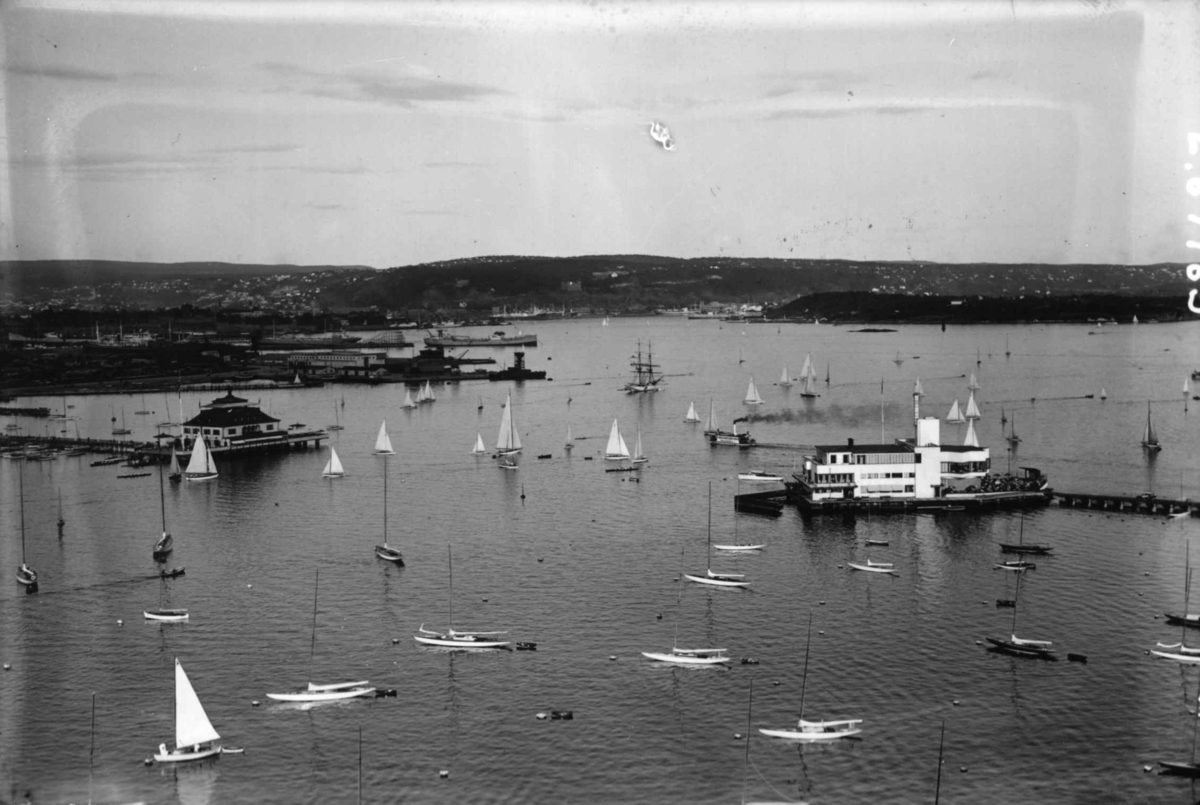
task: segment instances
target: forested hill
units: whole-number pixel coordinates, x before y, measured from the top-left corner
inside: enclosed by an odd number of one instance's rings
[[[635,255],[606,255],[577,257],[492,256],[382,269],[360,266],[250,265],[200,262],[165,264],[100,261],[0,261],[0,301],[12,305],[45,305],[86,308],[154,308],[186,305],[223,308],[299,308],[334,312],[353,309],[443,309],[489,310],[493,307],[558,306],[636,311],[717,302],[783,303],[816,293],[850,292],[915,296],[1052,297],[1105,294],[1121,297],[1167,297],[1185,300],[1189,289],[1182,263],[1143,266],[963,264],[711,257],[688,259]]]

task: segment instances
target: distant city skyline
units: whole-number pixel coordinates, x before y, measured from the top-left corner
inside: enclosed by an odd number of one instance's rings
[[[1185,192],[1188,131],[1200,131],[1200,9],[1190,2],[1118,3],[703,2],[679,3],[188,2],[31,0],[3,6],[5,158],[0,166],[0,259],[89,259],[394,266],[487,255],[637,254],[954,262],[1131,263],[1187,262],[1200,203]]]

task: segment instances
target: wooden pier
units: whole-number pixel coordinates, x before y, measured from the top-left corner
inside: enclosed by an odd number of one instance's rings
[[[1143,494],[1131,496],[1066,492],[1054,492],[1053,496],[1057,499],[1060,507],[1096,509],[1104,511],[1162,516],[1179,515],[1197,516],[1197,508],[1200,504],[1186,499],[1167,499],[1148,494]]]
[[[137,442],[127,439],[108,439],[74,438],[0,434],[0,450],[7,452],[40,452],[82,450],[88,453],[155,457],[162,462],[170,458],[171,444],[162,445],[148,442]],[[256,438],[225,446],[211,447],[210,451],[219,459],[235,456],[313,447],[319,447],[322,441],[328,438],[328,432],[321,430],[292,430],[278,433],[278,438]],[[186,461],[187,453],[179,452],[181,462]]]

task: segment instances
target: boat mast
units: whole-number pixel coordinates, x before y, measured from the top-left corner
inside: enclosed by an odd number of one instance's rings
[[[709,481],[708,488],[708,514],[707,537],[707,547],[706,558],[708,571],[711,572],[711,481]]]
[[[91,729],[89,753],[89,769],[88,792],[88,803],[91,805],[92,801],[92,790],[94,751],[95,717],[95,694],[94,690],[92,694],[91,711]]]
[[[448,619],[448,633],[453,634],[452,624],[453,622],[453,586],[452,563],[452,547],[448,545],[448,560],[449,582],[449,591],[448,608],[449,612]]]
[[[387,535],[387,468],[388,464],[387,457],[385,454],[384,459],[383,486],[383,544],[385,548],[388,546]]]
[[[23,462],[19,472],[20,517],[22,552],[22,565],[27,565],[26,556],[25,529],[23,494]]]
[[[809,657],[811,642],[811,636],[812,614],[810,610],[807,634],[805,660],[802,679],[802,687],[799,722],[802,722],[804,710],[806,690],[807,673],[809,661]]]
[[[751,678],[749,685],[748,705],[746,739],[746,744],[744,758],[742,804],[745,805],[745,791],[749,765],[749,758],[750,744],[752,732],[752,710],[753,688],[753,678]]]
[[[938,767],[935,788],[935,805],[938,805],[940,793],[940,780],[943,761],[944,737],[944,718],[941,727],[941,735],[939,743],[939,752]]]
[[[686,543],[681,545],[681,559],[679,575],[677,579],[679,586],[677,594],[677,609],[676,613],[674,634],[672,647],[673,651],[677,648],[678,629],[681,612],[681,602],[684,578],[683,577],[684,555]]]
[[[166,533],[165,510],[165,495],[163,485],[163,476],[162,463],[160,462],[158,466],[159,471],[160,489],[160,502],[162,525],[162,532],[164,536]]]
[[[319,582],[319,570],[315,571],[314,592],[313,621],[312,634],[310,648],[310,663],[308,677],[311,685],[312,675],[313,661],[315,653],[315,639],[317,619],[317,601]]]

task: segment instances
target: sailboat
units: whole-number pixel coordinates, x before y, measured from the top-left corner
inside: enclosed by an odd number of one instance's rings
[[[222,751],[220,746],[213,743],[221,738],[210,721],[178,658],[175,658],[175,748],[169,751],[165,743],[161,744],[153,759],[159,762],[179,762],[196,760],[219,755]]]
[[[61,538],[63,531],[65,525],[65,521],[63,517],[61,489],[58,492],[58,515],[56,523],[58,534]]]
[[[966,435],[964,438],[963,446],[978,448],[980,447],[974,425],[974,419],[968,420],[968,427]]]
[[[947,423],[960,424],[966,422],[966,418],[963,415],[959,407],[958,401],[956,398],[946,418]]]
[[[126,428],[125,419],[125,414],[123,408],[121,420],[122,424],[121,428],[115,428],[111,431],[113,435],[129,435],[132,431]]]
[[[156,541],[152,549],[152,558],[157,562],[163,562],[173,549],[173,538],[167,529],[165,519],[165,494],[163,488],[163,473],[161,463],[159,467],[160,489],[160,503],[162,526],[161,536]]]
[[[411,391],[406,389],[404,401],[402,403],[401,407],[404,409],[412,409],[418,407],[416,402],[414,402],[411,395]]]
[[[1014,655],[1054,660],[1055,658],[1051,641],[1035,640],[1018,638],[1015,632],[1018,601],[1021,581],[1024,574],[1018,574],[1017,579],[1013,610],[1011,633],[1009,638],[1000,638],[986,637],[987,642],[991,643],[997,651]]]
[[[744,574],[720,573],[714,573],[711,568],[711,557],[713,546],[711,540],[711,481],[709,485],[708,506],[707,553],[708,566],[704,576],[685,574],[683,578],[700,583],[715,586],[744,588],[749,586],[750,582],[744,580]]]
[[[1161,446],[1155,429],[1151,417],[1150,403],[1148,403],[1148,408],[1146,424],[1144,430],[1141,444],[1144,448],[1154,452],[1161,450]]]
[[[430,381],[427,380],[421,394],[422,398],[419,402],[433,402],[437,400],[432,389]]]
[[[319,583],[319,571],[317,571],[314,586],[314,598],[312,636],[310,651],[309,682],[306,689],[288,693],[266,693],[267,697],[277,701],[292,702],[320,702],[362,697],[373,697],[376,689],[368,686],[368,681],[361,681],[327,684],[315,684],[311,681],[315,644],[317,617],[317,602]]]
[[[175,447],[172,445],[171,458],[168,473],[168,479],[173,482],[182,481],[183,473],[180,467],[177,453]]]
[[[573,449],[574,445],[574,440],[573,438],[570,424],[568,423],[567,427],[566,440],[564,444],[564,449],[569,451]]]
[[[762,405],[764,401],[757,389],[752,376],[750,379],[748,388],[743,403],[747,405]]]
[[[972,391],[981,389],[981,387],[977,380],[975,373],[971,371],[968,385],[968,389]]]
[[[862,719],[848,719],[828,721],[809,721],[804,719],[807,676],[811,644],[811,636],[812,616],[810,612],[806,644],[805,665],[803,670],[799,718],[796,729],[772,729],[760,728],[760,733],[772,737],[801,741],[821,741],[842,739],[861,733]]]
[[[706,426],[703,432],[704,436],[715,436],[722,432],[719,427],[718,420],[715,413],[715,403],[710,399],[710,410]]]
[[[487,449],[483,441],[481,434],[477,432],[477,438],[473,447],[470,452],[471,454],[478,455],[487,454]]]
[[[21,537],[22,557],[21,564],[16,573],[17,582],[26,587],[27,592],[36,592],[38,583],[38,574],[27,564],[26,555],[25,523],[24,518],[23,487],[23,466],[19,472],[19,484]]]
[[[679,584],[677,596],[677,608],[675,622],[675,635],[670,653],[652,652],[642,652],[643,656],[656,661],[682,665],[697,666],[715,666],[730,661],[726,649],[719,648],[686,649],[678,647],[678,630],[681,611],[681,603],[684,584],[682,571],[685,547],[681,547],[681,556]]]
[[[803,379],[813,375],[815,375],[815,369],[811,360],[811,353],[806,353],[805,360],[800,374],[800,378]]]
[[[404,562],[400,551],[388,545],[387,536],[387,504],[388,500],[387,491],[387,476],[388,462],[385,454],[383,465],[383,543],[375,545],[374,552],[377,557],[384,560],[393,562],[399,566],[404,567]]]
[[[1159,760],[1158,764],[1162,767],[1161,774],[1189,777],[1200,777],[1200,763],[1196,762],[1197,731],[1200,730],[1200,719],[1193,715],[1191,719],[1193,723],[1193,730],[1191,756],[1190,761],[1167,761]]]
[[[374,453],[378,455],[390,455],[394,454],[390,439],[386,429],[386,419],[381,424],[381,425],[374,448]]]
[[[1102,388],[1099,396],[1101,400],[1105,400],[1107,399],[1107,395],[1106,390]]]
[[[965,418],[970,419],[976,419],[981,418],[981,413],[975,401],[973,392],[971,390],[964,414]]]
[[[520,452],[522,448],[520,438],[513,419],[511,397],[511,392],[507,397],[503,409],[502,419],[497,440],[497,453],[501,456],[507,456]]]
[[[1002,426],[1008,423],[1008,419],[1002,404],[1001,409],[1001,415],[1000,422]]]
[[[1006,342],[1005,357],[1009,357],[1011,354],[1009,347],[1009,337],[1006,333]]]
[[[715,544],[711,546],[715,550],[727,552],[755,552],[763,550],[766,546],[765,543],[746,544],[738,542],[730,544]],[[737,519],[735,515],[734,522],[734,539],[738,540],[737,531]],[[709,515],[711,521],[711,481],[709,487]],[[768,475],[764,471],[763,475]],[[781,476],[778,480],[782,481]],[[739,474],[739,480],[742,478]]]
[[[816,391],[816,377],[815,370],[811,370],[803,379],[804,385],[800,395],[803,398],[814,398],[819,396]]]
[[[631,463],[636,464],[647,463],[649,459],[645,454],[643,447],[642,434],[639,426],[636,437],[634,450],[631,459]]]
[[[189,620],[188,609],[170,608],[164,607],[162,594],[166,587],[166,579],[175,577],[175,571],[168,572],[164,570],[162,574],[159,608],[144,611],[144,618],[148,620],[167,622],[180,622]],[[172,538],[166,527],[165,514],[165,498],[162,468],[160,464],[159,468],[160,486],[160,504],[162,523],[162,536],[156,543],[153,550],[154,561],[163,562],[172,549]]]
[[[340,418],[337,405],[332,406],[335,413],[335,424],[328,426],[328,430],[333,431],[339,431],[345,429],[340,423]]]
[[[1010,445],[1014,445],[1014,446],[1022,441],[1015,431],[1015,412],[1014,414],[1010,428],[1010,432],[1006,439]]]
[[[782,386],[789,387],[793,384],[793,382],[789,375],[786,365],[784,365],[782,369],[780,380],[778,381],[778,385]]]
[[[425,629],[423,623],[414,638],[418,643],[451,648],[501,648],[509,646],[509,641],[500,639],[500,636],[507,635],[507,631],[491,631],[487,632],[471,631],[456,631],[453,627],[453,595],[452,550],[448,545],[449,596],[448,594],[449,609],[448,628],[444,633]]]
[[[902,365],[904,361],[900,356],[899,350],[897,350],[896,356],[892,362],[898,367]]]
[[[1157,657],[1195,664],[1200,663],[1200,648],[1188,647],[1186,643],[1186,620],[1177,621],[1181,626],[1181,635],[1180,642],[1176,644],[1168,644],[1156,643],[1156,649],[1166,649],[1169,651],[1151,650],[1151,654]],[[1190,561],[1190,544],[1185,554],[1185,573],[1184,610],[1185,614],[1188,608],[1191,572],[1189,565]]]
[[[631,455],[622,436],[619,431],[618,420],[614,419],[604,456],[604,460],[625,460],[630,459]]]
[[[643,360],[641,346],[639,341],[636,355],[631,362],[631,366],[634,372],[634,379],[623,388],[629,394],[637,393],[654,392],[659,390],[658,385],[664,376],[660,371],[656,372],[660,367],[653,363],[649,342],[645,360]]]
[[[147,415],[153,413],[147,409],[145,399],[145,395],[144,393],[141,395],[143,404],[141,410],[135,411],[135,415]]]
[[[701,421],[695,409],[694,402],[690,402],[688,411],[683,421],[689,423],[697,423]]]
[[[211,454],[206,445],[201,435],[197,435],[190,458],[189,462],[183,474],[185,479],[189,481],[204,481],[214,479],[219,476]]]
[[[1052,550],[1051,545],[1033,543],[1027,544],[1023,542],[1023,533],[1024,513],[1022,513],[1020,523],[1019,542],[1015,544],[1009,543],[999,543],[1002,553],[1033,554],[1044,555],[1049,554]]]
[[[330,457],[322,471],[322,477],[329,478],[341,478],[345,475],[343,466],[336,452],[336,450],[331,444],[330,451]]]

